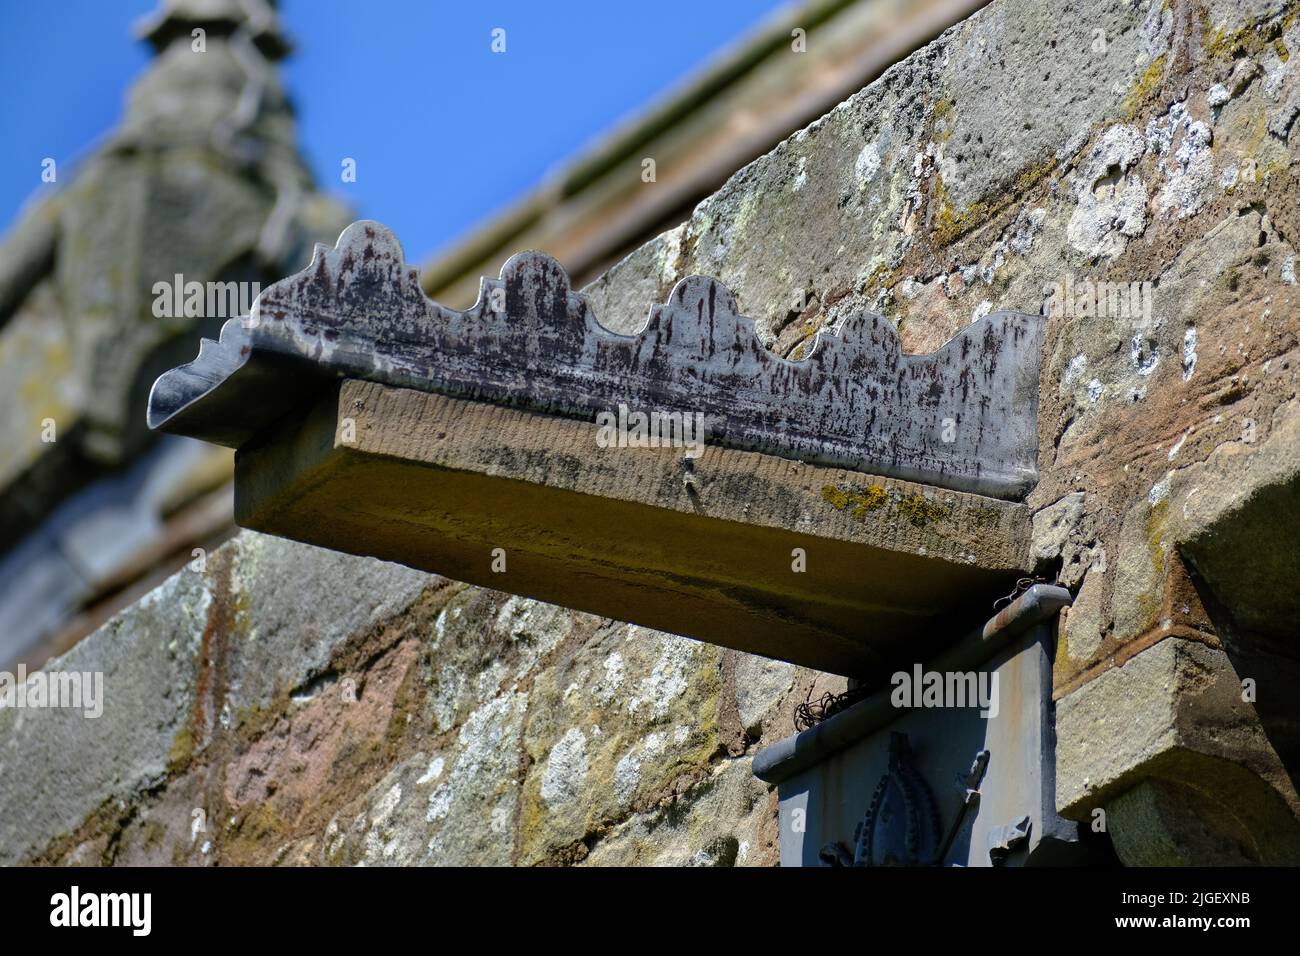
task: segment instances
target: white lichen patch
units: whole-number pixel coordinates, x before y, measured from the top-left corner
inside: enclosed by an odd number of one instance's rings
[[[1010,250],[1019,255],[1027,255],[1031,250],[1035,238],[1041,230],[1046,218],[1046,210],[1040,207],[1021,212],[1012,227],[1012,234],[1008,242]]]
[[[498,613],[495,626],[508,637],[519,657],[514,669],[515,676],[520,677],[531,671],[542,658],[566,638],[572,632],[572,612],[565,608],[513,595],[507,600]]]
[[[614,787],[615,797],[620,806],[624,806],[630,802],[640,781],[640,760],[634,748],[623,756],[616,765],[614,773]]]
[[[438,779],[442,775],[445,765],[445,759],[441,756],[437,756],[433,758],[424,774],[416,780],[416,783],[422,785],[430,783]]]
[[[587,739],[582,730],[571,726],[550,751],[542,775],[540,794],[544,803],[553,808],[572,801],[581,793],[590,765],[587,749]]]
[[[1184,102],[1172,104],[1165,116],[1149,121],[1146,131],[1147,141],[1152,151],[1164,158],[1160,165],[1166,179],[1155,200],[1157,211],[1181,219],[1196,214],[1211,198],[1210,187],[1214,181],[1214,167],[1211,149],[1213,134],[1208,122],[1193,119]],[[1227,184],[1223,188],[1231,188],[1237,182],[1235,177]]]
[[[1194,373],[1198,361],[1197,348],[1198,337],[1195,325],[1185,329],[1182,348],[1182,358],[1183,380],[1188,382]]]
[[[795,174],[793,179],[792,188],[793,192],[799,192],[807,184],[807,170],[806,172],[807,161],[807,157],[800,157],[798,161]]]
[[[592,689],[592,696],[600,705],[608,705],[623,685],[625,678],[625,664],[623,656],[620,652],[614,651],[605,660],[603,666],[604,673],[595,683]]]
[[[628,712],[635,715],[645,707],[652,719],[658,719],[666,716],[672,703],[685,691],[689,683],[689,672],[699,648],[697,642],[687,638],[670,635],[660,635],[661,653],[650,675],[642,680],[637,694],[628,701]]]
[[[1152,507],[1168,499],[1170,487],[1170,473],[1161,480],[1153,485],[1148,493],[1148,502]]]
[[[1063,383],[1068,386],[1081,379],[1088,367],[1088,360],[1086,355],[1082,354],[1078,354],[1071,360],[1066,369],[1063,376]]]
[[[1133,336],[1130,341],[1130,360],[1137,374],[1144,377],[1151,375],[1158,366],[1160,359],[1158,342],[1141,333]]]
[[[426,822],[432,822],[475,813],[486,796],[494,793],[506,782],[514,780],[517,772],[522,717],[526,707],[527,694],[511,691],[489,700],[470,714],[457,735],[454,754],[445,780],[429,795]]]
[[[440,668],[436,676],[435,686],[429,695],[429,706],[432,711],[434,729],[439,732],[451,729],[455,724],[460,703],[464,695],[468,682],[466,676],[458,667],[449,664]]]
[[[854,179],[859,190],[866,188],[876,176],[879,171],[881,162],[877,144],[873,142],[865,145],[856,158],[854,166]]]
[[[443,784],[436,788],[430,795],[428,799],[428,806],[426,818],[426,822],[434,822],[446,818],[450,811],[452,799],[452,791],[449,785]]]
[[[614,775],[614,787],[615,797],[620,806],[626,806],[633,798],[640,783],[642,763],[651,761],[664,752],[666,742],[661,734],[651,732],[639,744],[628,751],[616,764]]]
[[[1147,191],[1141,177],[1130,170],[1145,154],[1146,144],[1141,133],[1131,125],[1117,125],[1108,128],[1083,163],[1080,172],[1074,179],[1076,206],[1067,225],[1067,239],[1072,247],[1092,257],[1113,258],[1122,253],[1129,239],[1141,235],[1146,226]]]

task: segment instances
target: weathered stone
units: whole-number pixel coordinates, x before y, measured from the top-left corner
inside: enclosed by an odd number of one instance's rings
[[[1153,497],[1135,504],[1123,522],[1115,563],[1112,605],[1116,638],[1123,641],[1143,634],[1157,625],[1162,604],[1166,546],[1163,537],[1168,505],[1166,487],[1162,487]]]
[[[212,596],[202,576],[182,572],[63,657],[50,662],[45,671],[103,674],[103,714],[92,719],[78,710],[0,708],[0,862],[11,865],[41,852],[51,840],[76,831],[95,813],[111,820],[127,815],[144,793],[167,780],[169,765],[189,751],[204,655],[204,640],[212,613]]]
[[[772,866],[778,861],[775,799],[769,788],[753,777],[748,759],[727,761],[673,802],[633,816],[609,832],[583,861],[591,866]]]
[[[1242,630],[1290,643],[1294,639],[1300,614],[1300,550],[1295,543],[1300,540],[1300,403],[1294,400],[1276,409],[1269,421],[1244,420],[1239,438],[1218,445],[1207,459],[1176,472],[1170,481],[1170,534]],[[1294,369],[1281,368],[1276,372],[1296,382]]]
[[[1103,574],[1098,572],[1085,574],[1077,596],[1067,612],[1062,626],[1066,642],[1066,651],[1071,660],[1086,661],[1094,658],[1102,640],[1102,626],[1101,615]]]
[[[1160,792],[1159,805],[1167,804],[1171,793],[1195,800],[1202,823],[1194,825],[1170,806],[1155,816],[1171,814],[1161,827],[1199,827],[1210,833],[1232,834],[1252,862],[1297,864],[1300,860],[1300,798],[1253,709],[1243,698],[1243,685],[1224,651],[1178,638],[1166,638],[1057,702],[1057,806],[1064,815],[1092,823],[1092,811],[1102,807],[1109,816],[1118,805],[1119,815],[1109,823],[1117,830],[1128,819],[1139,831],[1113,837],[1121,854],[1131,847],[1135,864],[1164,858],[1163,841],[1144,832],[1153,825],[1150,800]],[[1114,802],[1126,791],[1148,779],[1178,785],[1166,791],[1160,788]],[[1263,693],[1287,693],[1275,681]]]
[[[517,780],[520,767],[522,729],[529,695],[511,690],[490,699],[469,715],[445,750],[417,754],[394,768],[359,802],[332,819],[324,832],[323,849],[325,862],[374,865],[438,864],[443,865],[504,865],[512,862],[518,818]]]
[[[1181,784],[1157,779],[1149,779],[1118,795],[1107,804],[1108,828],[1120,859],[1128,866],[1241,866],[1262,863],[1271,856],[1233,815],[1231,809],[1207,803],[1198,791]],[[1277,862],[1295,862],[1284,858]]]
[[[739,655],[735,663],[734,679],[737,709],[742,728],[756,739],[763,736],[764,731],[770,729],[764,726],[764,718],[776,708],[791,690],[797,677],[798,668],[784,662],[747,655]]]
[[[203,570],[186,569],[45,668],[49,671],[103,672],[104,715],[94,719],[63,709],[27,710],[0,708],[0,768],[11,768],[0,776],[0,858],[12,862],[69,840],[66,850],[132,816],[134,806],[169,777],[204,759],[216,741],[218,755],[225,752],[231,733],[246,724],[257,726],[293,693],[330,673],[332,664],[358,636],[409,609],[431,583],[428,575],[374,560],[332,555],[314,567],[309,546],[247,533],[207,557]],[[17,772],[19,767],[48,767],[48,773]],[[276,772],[276,785],[288,787],[285,777]]]
[[[709,758],[719,750],[721,694],[720,650],[685,638],[652,632],[636,625],[601,628],[592,641],[538,673],[533,685],[534,701],[525,741],[531,764],[522,792],[521,862],[531,863],[559,857],[567,850],[604,833],[631,810],[649,809],[709,772]]]
[[[794,357],[823,329],[861,311],[878,311],[897,324],[905,351],[934,350],[987,308],[1039,313],[1056,285],[1093,283],[1093,311],[1046,315],[1040,401],[1039,484],[1028,500],[1035,513],[1081,491],[1088,528],[1061,553],[1068,572],[1076,545],[1081,588],[1058,661],[1061,805],[1089,824],[1092,809],[1107,809],[1115,843],[1128,861],[1197,859],[1230,846],[1195,836],[1187,817],[1199,814],[1259,859],[1282,858],[1290,829],[1286,776],[1264,706],[1281,701],[1275,727],[1295,720],[1283,653],[1274,669],[1240,670],[1243,646],[1285,651],[1289,635],[1256,635],[1213,606],[1202,614],[1186,587],[1263,627],[1285,621],[1289,588],[1250,587],[1251,573],[1271,582],[1290,552],[1270,543],[1289,526],[1287,442],[1270,443],[1293,426],[1297,343],[1294,235],[1300,234],[1294,112],[1298,50],[1293,13],[1279,0],[1213,1],[1199,14],[1177,3],[998,0],[739,173],[677,227],[633,253],[584,291],[594,311],[620,333],[635,333],[649,302],[667,300],[675,283],[693,272],[715,275],[731,289],[763,341]],[[467,656],[448,671],[446,708],[421,701],[394,723],[419,728],[392,750],[374,744],[368,764],[343,763],[348,781],[324,788],[322,817],[307,813],[292,830],[244,819],[231,841],[219,830],[206,860],[360,860],[365,837],[325,853],[363,810],[382,817],[393,783],[403,783],[374,859],[393,841],[424,854],[430,784],[406,786],[449,758],[467,719],[499,695],[481,700]],[[551,860],[667,861],[724,859],[751,819],[738,801],[687,803],[699,784],[686,780],[665,808],[628,805]],[[1121,642],[1111,631],[1122,537],[1139,556],[1153,489],[1167,481],[1166,523],[1149,567],[1164,568],[1155,625]],[[566,819],[534,831],[568,839],[582,813],[563,796],[582,763],[573,730],[585,738],[588,783],[602,766],[578,700],[536,739],[540,758],[568,737],[548,790]],[[161,780],[156,800],[123,798],[142,815],[166,815],[165,838],[187,840],[192,780],[218,745],[248,747],[266,732],[256,721],[220,733],[190,770]],[[1095,259],[1069,241],[1076,210],[1122,205],[1127,232],[1099,231],[1107,255]],[[492,633],[503,598],[468,589],[455,597],[463,643]],[[1120,126],[1141,131],[1141,154],[1086,185],[1088,160]],[[511,776],[504,760],[494,784],[504,794],[530,773],[531,807],[546,815],[544,760]],[[482,827],[506,798],[465,783],[464,827]],[[1095,288],[1150,282],[1150,309],[1143,298],[1097,315]],[[1129,632],[1151,619],[1132,614],[1146,571],[1132,566],[1118,590]],[[85,840],[61,859],[94,859],[121,831],[87,826]],[[1183,606],[1186,627],[1224,651],[1164,638],[1164,614],[1177,632]],[[552,654],[578,653],[601,626],[587,619]],[[1238,678],[1258,678],[1261,728],[1241,702]],[[763,728],[788,728],[790,698],[774,693]],[[706,779],[746,776],[727,750],[712,758]],[[87,794],[104,792],[93,763],[65,771]],[[718,742],[734,747],[724,662]],[[1123,201],[1139,179],[1148,196],[1144,228]],[[800,672],[797,698],[817,679],[817,692],[844,682]],[[20,266],[49,253],[37,235],[24,256],[0,261]],[[483,836],[481,859],[504,860],[506,851]],[[1039,547],[1055,551],[1060,530],[1047,524]],[[1193,568],[1191,585],[1176,580],[1182,554]],[[435,671],[447,643],[420,665]],[[590,693],[604,694],[600,661]],[[1265,543],[1252,555],[1246,543],[1258,532]],[[1194,801],[1165,782],[1198,790]],[[516,693],[537,693],[525,677]]]
[[[1060,582],[1069,586],[1076,584],[1085,550],[1081,547],[1080,537],[1084,535],[1083,527],[1086,495],[1082,492],[1074,492],[1033,515],[1033,558],[1039,562],[1051,562],[1061,558],[1063,566],[1063,577]]]

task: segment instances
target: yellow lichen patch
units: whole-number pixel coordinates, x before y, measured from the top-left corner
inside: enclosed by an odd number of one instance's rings
[[[1166,551],[1163,540],[1168,518],[1168,500],[1162,500],[1152,506],[1146,522],[1147,542],[1151,565],[1157,576],[1156,581],[1163,579],[1166,569]],[[1138,599],[1139,609],[1145,620],[1152,626],[1158,619],[1162,602],[1163,587],[1153,592],[1149,591],[1141,594]]]
[[[936,199],[938,203],[938,209],[935,219],[934,239],[937,246],[946,246],[963,234],[986,221],[993,213],[988,203],[978,202],[964,209],[956,210],[945,198],[945,191],[941,182],[936,182]]]
[[[237,826],[232,832],[228,831],[222,834],[222,860],[232,865],[264,864],[266,847],[271,846],[281,846],[293,836],[293,827],[267,802],[260,802],[239,817]]]
[[[1135,117],[1151,96],[1158,90],[1165,71],[1166,55],[1161,55],[1151,62],[1135,86],[1125,98],[1122,104],[1122,111],[1124,116],[1131,119]]]
[[[974,508],[966,512],[971,522],[981,528],[989,528],[996,527],[1002,517],[1002,513],[999,510],[991,508]]]
[[[1233,30],[1207,26],[1202,36],[1202,46],[1209,59],[1227,59],[1258,55],[1270,44],[1284,63],[1290,54],[1281,37],[1289,31],[1300,15],[1300,5],[1292,4],[1273,30],[1261,29],[1259,24],[1250,23]]]
[[[900,498],[898,502],[898,509],[914,526],[922,527],[946,516],[949,512],[946,507],[919,494],[912,494]]]
[[[863,520],[872,512],[884,507],[889,501],[889,491],[883,485],[873,485],[861,491],[842,489],[833,485],[825,485],[822,490],[822,498],[838,510],[849,510],[849,515],[857,520]]]
[[[1064,628],[1060,628],[1057,636],[1056,651],[1053,664],[1053,684],[1059,686],[1071,675],[1077,671],[1079,663],[1072,658],[1069,653],[1068,639]]]
[[[992,220],[994,216],[1009,204],[1025,194],[1054,169],[1056,160],[1050,157],[1026,167],[1016,174],[1007,188],[999,193],[999,198],[994,201],[978,201],[965,208],[957,209],[948,198],[946,188],[941,178],[936,176],[934,195],[936,210],[933,238],[936,246],[946,246],[964,234]]]
[[[193,758],[194,744],[192,729],[186,724],[177,734],[170,748],[166,763],[169,774],[175,774],[184,770]]]
[[[952,130],[951,125],[946,125],[953,112],[953,102],[949,99],[940,99],[935,102],[933,108],[933,123],[936,130],[935,139],[940,142],[944,142],[950,137]],[[938,129],[941,124],[945,124],[943,131]]]

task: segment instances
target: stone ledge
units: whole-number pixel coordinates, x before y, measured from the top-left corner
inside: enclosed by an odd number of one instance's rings
[[[1029,514],[1024,505],[711,445],[691,462],[677,449],[600,449],[595,424],[348,379],[300,418],[242,447],[236,457],[236,519],[247,527],[351,553],[364,553],[467,581],[828,671],[867,677],[986,617],[991,597],[1003,592],[1028,563]],[[807,571],[792,571],[794,548],[806,550]],[[505,572],[492,571],[495,548],[505,549]]]
[[[1057,702],[1057,807],[1062,815],[1092,824],[1095,809],[1104,808],[1117,849],[1127,864],[1173,863],[1125,854],[1125,847],[1153,847],[1153,841],[1122,832],[1140,816],[1143,828],[1162,815],[1162,846],[1194,846],[1187,859],[1205,865],[1214,861],[1205,855],[1210,843],[1232,847],[1232,856],[1219,862],[1300,863],[1300,798],[1251,705],[1243,701],[1241,681],[1224,651],[1191,641],[1169,637]]]

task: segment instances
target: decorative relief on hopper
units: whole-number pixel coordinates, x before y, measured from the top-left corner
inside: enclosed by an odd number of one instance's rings
[[[988,314],[931,355],[903,355],[892,323],[868,312],[850,316],[836,332],[821,331],[807,358],[790,362],[765,348],[725,285],[711,278],[690,276],[677,283],[665,304],[652,306],[645,326],[636,335],[619,335],[603,327],[558,262],[539,252],[518,253],[503,266],[500,279],[484,279],[477,303],[462,313],[429,301],[390,230],[364,220],[347,227],[332,250],[318,245],[309,268],[262,291],[248,318],[227,321],[218,343],[203,342],[197,360],[161,375],[150,394],[149,426],[237,447],[297,407],[320,383],[345,376],[585,419],[620,409],[704,414],[707,442],[1006,498],[1021,498],[1036,481],[1037,397],[1041,326],[1040,317],[1006,312]]]

